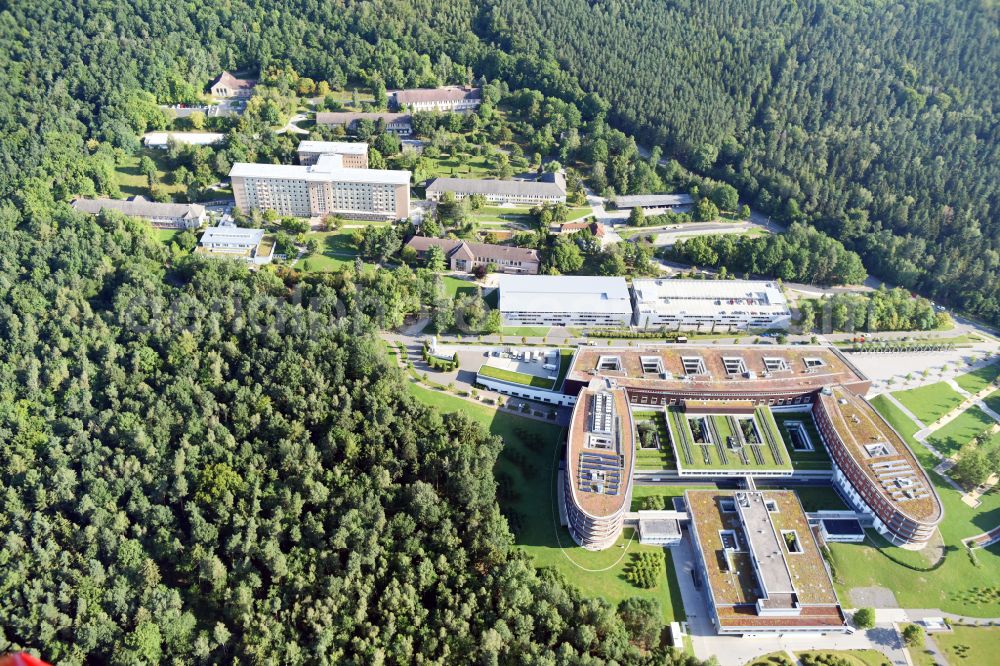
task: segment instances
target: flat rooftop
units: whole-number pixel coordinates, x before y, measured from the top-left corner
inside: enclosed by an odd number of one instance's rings
[[[693,199],[691,195],[687,194],[640,194],[638,195],[627,195],[617,197],[615,201],[616,206],[621,209],[625,208],[642,207],[665,207],[685,205],[689,205],[693,203]]]
[[[244,228],[232,226],[219,226],[206,229],[200,240],[200,244],[220,243],[259,244],[265,233],[263,229]]]
[[[624,391],[609,388],[591,389],[582,390],[573,412],[568,434],[567,471],[576,505],[589,515],[598,518],[610,516],[625,509],[631,483],[634,447],[632,415]]]
[[[464,178],[437,177],[426,188],[427,193],[435,193],[452,192],[466,194],[472,194],[514,196],[560,197],[566,194],[565,188],[558,181],[530,180],[462,179]]]
[[[704,574],[722,626],[737,626],[842,626],[844,621],[837,597],[816,540],[796,494],[786,490],[751,491],[739,490],[688,490],[684,495],[705,566]],[[800,610],[798,615],[773,617],[757,614],[758,602],[766,609]]]
[[[725,280],[653,279],[634,279],[633,288],[640,312],[652,312],[698,314],[703,313],[790,314],[786,298],[775,283],[766,281]]]
[[[300,142],[296,152],[303,153],[328,153],[341,154],[366,155],[368,150],[368,144],[363,142],[320,141],[306,140]]]
[[[237,162],[231,168],[230,177],[256,178],[282,180],[300,180],[314,182],[348,182],[372,184],[409,185],[411,172],[402,170],[387,170],[337,167],[335,161],[325,160],[321,157],[320,162],[312,166],[249,163]]]
[[[798,345],[719,345],[701,346],[686,344],[675,344],[646,347],[581,347],[575,355],[566,380],[588,383],[596,376],[613,377],[618,386],[639,390],[668,391],[695,395],[707,391],[733,392],[735,398],[774,391],[794,391],[806,393],[837,384],[849,385],[869,381],[841,353],[830,347]]]
[[[832,424],[854,460],[874,484],[882,498],[903,514],[918,522],[935,524],[941,520],[943,512],[939,499],[926,474],[903,439],[876,411],[866,400],[840,387],[833,387],[830,391],[821,393],[819,398],[831,419]]]
[[[499,294],[499,308],[501,312],[579,313],[632,314],[632,307],[628,286],[624,277],[517,275],[502,275],[498,277]]]

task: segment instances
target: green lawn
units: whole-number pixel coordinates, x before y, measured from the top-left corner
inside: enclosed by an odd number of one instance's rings
[[[640,546],[628,531],[616,546],[603,551],[594,552],[575,546],[568,532],[558,525],[555,483],[563,440],[561,428],[460,399],[446,393],[432,390],[410,383],[409,390],[421,401],[439,408],[443,412],[461,411],[504,439],[505,446],[496,467],[500,505],[509,521],[517,543],[531,558],[537,567],[552,567],[562,573],[586,595],[602,597],[613,604],[632,596],[654,599],[660,603],[665,623],[685,617],[669,551],[656,547]],[[656,587],[647,590],[634,587],[624,579],[624,571],[631,554],[645,551],[666,553],[666,575]],[[600,571],[588,571],[584,569],[607,569]]]
[[[823,510],[846,510],[848,507],[832,486],[802,486],[791,488],[798,496],[805,512],[813,512]]]
[[[342,229],[342,230],[323,232],[312,232],[305,234],[306,240],[315,239],[319,241],[320,248],[318,253],[304,257],[296,262],[293,267],[304,272],[334,272],[346,265],[353,264],[357,253],[353,239],[353,231]]]
[[[899,401],[917,416],[925,425],[929,425],[962,403],[965,398],[944,382],[939,382],[921,387],[892,393]]]
[[[544,389],[552,389],[554,381],[545,377],[527,374],[483,364],[479,370],[479,374],[484,376],[494,378],[503,381]]]
[[[443,155],[434,158],[424,155],[427,166],[425,173],[427,178],[448,177],[482,179],[491,177],[491,166],[485,156],[464,154],[453,156]]]
[[[965,551],[961,540],[1000,525],[1000,493],[994,491],[984,496],[979,509],[973,509],[960,500],[962,495],[932,471],[927,471],[944,505],[945,520],[939,526],[947,551],[944,562],[932,570],[924,571],[912,569],[927,569],[929,565],[926,554],[896,548],[871,533],[864,544],[830,544],[837,576],[835,584],[841,599],[849,603],[849,589],[861,586],[880,586],[892,589],[903,608],[940,608],[944,611],[978,617],[1000,617],[1000,545],[975,550],[975,564]],[[917,428],[885,399],[876,398],[872,403],[909,443],[925,468],[936,462],[925,448],[912,441],[912,434]]]
[[[515,226],[530,227],[534,225],[529,206],[515,206],[511,207],[497,206],[484,206],[479,209],[470,211],[470,219],[478,223],[492,223],[496,226],[510,224]]]
[[[580,207],[570,207],[567,213],[567,222],[572,222],[577,221],[592,215],[594,210],[588,206],[582,206]]]
[[[892,666],[892,662],[884,655],[876,650],[825,650],[821,651],[812,651],[796,652],[795,654],[800,657],[805,655],[822,656],[829,655],[839,657],[851,666]]]
[[[673,456],[673,448],[670,443],[669,435],[666,424],[664,411],[634,411],[633,415],[637,429],[641,423],[652,423],[658,432],[659,438],[659,449],[641,449],[637,439],[635,452],[636,464],[636,469],[647,470],[676,469],[676,461]]]
[[[169,245],[183,230],[177,229],[155,229],[154,227],[151,231],[156,240],[165,245]]]
[[[996,424],[994,420],[977,406],[973,405],[953,420],[934,432],[926,441],[946,456],[957,453],[962,446],[981,433]]]
[[[970,627],[954,625],[952,632],[935,633],[932,638],[938,646],[945,654],[951,666],[967,665],[972,666],[977,666],[997,663],[1000,650],[1000,627]]]
[[[667,498],[682,497],[685,491],[691,489],[715,489],[715,485],[694,485],[688,486],[662,485],[634,485],[633,489],[632,504],[631,509],[636,512],[642,508],[642,499],[646,497],[655,496],[662,496]],[[668,502],[668,508],[671,502]]]
[[[955,381],[960,387],[969,392],[974,394],[984,389],[1000,375],[1000,363],[995,362],[971,372],[963,374],[957,377]]]
[[[124,196],[130,196],[141,195],[148,198],[150,195],[147,178],[139,169],[140,159],[147,154],[153,161],[157,167],[156,176],[163,191],[172,196],[186,191],[186,186],[182,184],[167,184],[167,174],[166,151],[155,149],[142,149],[137,155],[125,155],[122,163],[116,166],[115,173],[120,190]]]
[[[448,275],[441,275],[446,294],[450,299],[454,299],[456,296],[461,295],[475,294],[478,286],[475,282],[458,278]]]
[[[556,388],[560,388],[567,374],[571,364],[575,349],[571,348],[564,348],[559,350],[560,352],[560,366],[555,385]]]
[[[802,411],[800,412],[771,412],[775,421],[779,432],[785,442],[793,467],[797,469],[814,470],[827,469],[831,468],[832,464],[815,424],[811,411]],[[792,437],[787,425],[788,422],[800,422],[804,427],[813,447],[813,451],[797,451],[792,448]]]
[[[983,399],[984,403],[994,411],[1000,414],[1000,390],[998,390],[988,395]]]
[[[543,337],[547,336],[552,327],[536,326],[538,327],[526,326],[517,326],[515,327],[502,327],[501,334],[506,336],[529,337]]]

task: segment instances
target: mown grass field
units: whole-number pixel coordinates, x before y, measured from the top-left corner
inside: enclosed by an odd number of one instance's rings
[[[586,595],[601,597],[614,604],[628,597],[651,598],[660,604],[664,622],[685,618],[669,550],[657,547],[641,546],[628,530],[617,545],[604,551],[592,552],[576,546],[566,529],[559,526],[555,492],[559,456],[563,442],[562,429],[555,425],[521,417],[410,383],[408,388],[416,398],[439,409],[444,413],[460,411],[480,423],[491,432],[503,438],[505,446],[495,468],[499,485],[498,494],[501,506],[511,525],[517,545],[527,553],[536,567],[552,567],[560,572]],[[632,553],[663,552],[665,556],[665,575],[653,589],[642,589],[631,585],[624,577]]]
[[[958,666],[962,665],[975,666],[1000,663],[1000,627],[968,627],[955,625],[952,632],[934,633],[933,639],[939,648],[946,655],[950,666]]]
[[[319,241],[320,249],[316,254],[306,256],[296,262],[292,268],[306,272],[333,272],[348,264],[353,264],[358,252],[354,244],[352,230],[343,229],[335,231],[313,232],[305,234],[306,240],[315,239]]]
[[[969,392],[974,394],[984,389],[1000,375],[1000,363],[995,362],[971,372],[963,374],[956,378],[956,382],[960,387]]]
[[[149,190],[147,177],[139,169],[139,164],[142,156],[149,156],[156,166],[156,177],[163,191],[172,196],[186,191],[186,186],[182,184],[167,184],[168,167],[166,163],[166,152],[161,150],[144,148],[138,154],[124,156],[122,163],[116,166],[115,173],[117,182],[123,195],[127,197],[138,195],[149,197]]]
[[[933,433],[927,441],[946,457],[958,452],[962,446],[984,431],[996,425],[996,421],[977,406],[973,405],[947,424]],[[994,435],[992,439],[997,439],[1000,435]]]
[[[894,392],[893,396],[917,416],[925,425],[929,425],[962,403],[965,398],[943,381],[921,387]]]

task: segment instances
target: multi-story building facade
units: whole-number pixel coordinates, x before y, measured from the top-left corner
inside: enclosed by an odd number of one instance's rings
[[[691,280],[690,279],[633,279],[633,291],[635,298],[635,325],[641,328],[663,328],[681,330],[733,330],[787,328],[791,322],[791,313],[786,298],[774,282],[739,280]]]
[[[626,281],[620,277],[561,276],[528,276],[504,275],[499,277],[499,309],[505,326],[563,326],[628,327],[632,317],[632,306]]]
[[[564,177],[560,174],[545,174],[540,181],[448,178],[436,178],[426,188],[427,199],[438,202],[445,193],[451,192],[458,201],[473,195],[480,195],[490,204],[513,204],[532,205],[566,203],[566,187]]]
[[[356,131],[358,123],[363,120],[369,120],[375,123],[381,121],[385,126],[386,131],[402,137],[406,137],[412,135],[412,116],[408,113],[374,112],[318,112],[316,116],[316,124],[334,127],[339,126],[351,132]]]
[[[452,86],[430,89],[411,89],[395,91],[390,94],[390,102],[396,110],[406,109],[411,112],[427,111],[446,112],[457,112],[470,111],[478,107],[481,103],[481,89]]]
[[[930,540],[943,516],[943,507],[929,479],[900,435],[861,397],[837,387],[822,390],[812,409],[817,428],[836,465],[835,481],[842,494],[858,509],[871,517],[877,530],[893,543],[904,548],[921,548]]]
[[[322,155],[340,155],[343,168],[367,169],[369,165],[368,160],[368,143],[358,142],[319,141],[305,140],[300,142],[297,151],[298,159],[301,166],[314,166]]]
[[[324,216],[330,214],[356,219],[404,219],[409,217],[409,171],[360,169],[343,167],[340,155],[321,155],[313,166],[236,163],[230,173],[236,206],[244,213],[254,210],[274,210],[280,215],[301,217]]]
[[[199,204],[163,203],[148,200],[141,196],[136,196],[128,200],[109,199],[105,198],[89,199],[78,198],[71,204],[75,209],[95,215],[106,209],[119,211],[123,214],[148,220],[153,227],[162,228],[193,229],[201,226],[208,219],[205,207]]]
[[[538,251],[534,249],[500,245],[468,242],[467,241],[419,236],[415,236],[407,242],[407,246],[415,251],[419,257],[424,257],[431,247],[440,247],[444,253],[450,269],[454,271],[471,272],[478,267],[494,267],[497,272],[512,274],[538,274],[540,259]]]

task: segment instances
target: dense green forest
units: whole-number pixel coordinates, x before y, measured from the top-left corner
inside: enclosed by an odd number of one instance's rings
[[[34,648],[54,663],[173,663],[696,663],[658,650],[640,653],[634,644],[658,645],[660,609],[645,602],[624,604],[620,613],[606,602],[582,598],[552,572],[537,572],[518,550],[497,504],[492,466],[503,443],[460,414],[444,416],[408,397],[400,371],[383,352],[371,316],[381,305],[363,294],[379,274],[356,275],[352,267],[290,287],[275,274],[191,256],[165,270],[166,251],[140,222],[116,216],[92,218],[60,206],[51,213],[36,212],[0,233],[0,649]]]

